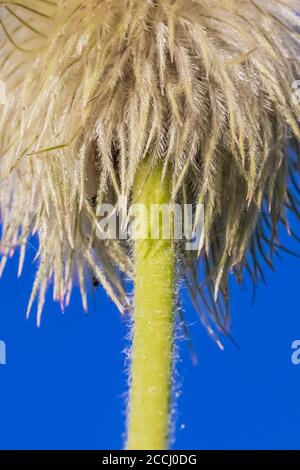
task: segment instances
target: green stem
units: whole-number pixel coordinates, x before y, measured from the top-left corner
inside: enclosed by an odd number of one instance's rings
[[[170,204],[170,179],[168,174],[162,183],[162,166],[158,165],[151,169],[146,162],[140,169],[136,179],[133,197],[135,203],[142,204],[148,209],[148,216],[142,211],[136,214],[136,224],[140,226],[149,225],[148,236],[145,240],[135,240],[135,292],[134,331],[132,357],[130,406],[127,449],[162,450],[167,448],[169,423],[172,360],[173,344],[173,324],[175,285],[175,256],[170,237],[162,240],[162,218],[159,219],[160,234],[158,239],[151,238],[150,227],[152,204]]]

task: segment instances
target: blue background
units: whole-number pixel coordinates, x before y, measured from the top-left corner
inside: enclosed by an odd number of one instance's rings
[[[5,449],[121,449],[124,441],[125,407],[127,396],[126,357],[128,326],[101,290],[91,293],[89,314],[82,314],[78,291],[74,292],[71,307],[62,315],[58,306],[52,303],[50,294],[46,304],[41,328],[37,330],[34,312],[27,322],[25,313],[36,266],[32,264],[34,249],[29,247],[28,258],[22,278],[17,280],[17,256],[9,262],[0,284],[1,311],[0,316],[0,338],[7,343],[7,365],[0,367],[0,448]],[[237,350],[229,341],[225,339],[225,352],[220,351],[209,338],[197,319],[188,300],[183,299],[194,347],[198,357],[198,366],[193,365],[187,344],[182,340],[177,342],[179,359],[177,369],[180,396],[177,400],[173,449],[299,449],[300,401],[300,368],[291,363],[291,343],[300,337],[299,292],[299,278],[300,260],[284,254],[282,261],[276,261],[277,273],[267,272],[268,288],[260,284],[255,303],[251,307],[251,289],[242,291],[233,284],[231,305],[234,337],[241,349]],[[285,239],[290,247],[298,248],[291,240]]]

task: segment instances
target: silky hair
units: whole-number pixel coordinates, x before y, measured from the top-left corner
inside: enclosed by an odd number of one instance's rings
[[[294,85],[299,77],[299,1],[290,0],[79,0],[0,1],[0,77],[7,87],[7,104],[0,108],[0,195],[2,270],[17,246],[21,248],[19,275],[22,270],[27,243],[32,234],[37,234],[39,246],[37,256],[39,263],[28,311],[38,295],[38,324],[41,317],[47,286],[53,281],[54,298],[64,306],[69,302],[74,280],[79,282],[84,308],[87,308],[86,287],[92,276],[101,284],[121,312],[131,309],[131,299],[125,286],[128,279],[135,279],[131,244],[120,240],[101,241],[96,237],[97,210],[103,202],[118,204],[120,197],[130,204],[135,176],[144,160],[150,161],[151,165],[162,164],[162,179],[171,174],[171,202],[205,204],[205,247],[199,253],[186,251],[177,245],[179,278],[189,287],[194,305],[209,332],[228,330],[229,310],[228,277],[232,272],[240,283],[245,272],[256,283],[263,277],[264,265],[273,266],[273,256],[283,248],[278,235],[281,225],[294,234],[288,222],[288,211],[300,215],[299,158],[299,106]]]

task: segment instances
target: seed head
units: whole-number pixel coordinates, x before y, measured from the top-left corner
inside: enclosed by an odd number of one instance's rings
[[[51,280],[54,284],[54,298],[64,304],[68,303],[74,279],[78,278],[86,309],[86,279],[91,275],[100,282],[122,312],[130,304],[122,279],[133,277],[131,247],[122,240],[100,241],[96,235],[96,210],[104,202],[118,203],[120,196],[130,203],[136,174],[146,157],[154,167],[159,161],[163,166],[163,176],[170,173],[172,202],[203,203],[205,208],[205,249],[198,254],[177,249],[180,271],[191,291],[193,301],[210,332],[211,319],[222,330],[227,327],[228,273],[233,272],[240,282],[246,269],[255,283],[262,275],[261,261],[272,266],[272,256],[281,247],[278,237],[279,224],[288,227],[286,209],[299,211],[295,192],[299,191],[299,162],[296,142],[299,137],[299,104],[295,98],[294,82],[300,77],[298,56],[300,43],[298,10],[299,0],[88,0],[61,0],[56,3],[42,0],[0,1],[0,42],[1,78],[7,86],[7,104],[1,109],[0,130],[0,204],[2,227],[2,269],[15,247],[21,246],[21,271],[27,240],[35,232],[39,241],[39,266],[29,307],[38,293],[39,297],[38,316],[40,320],[46,289]]]

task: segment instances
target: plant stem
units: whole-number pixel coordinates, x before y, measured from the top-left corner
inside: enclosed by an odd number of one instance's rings
[[[167,174],[162,183],[162,168],[160,164],[151,169],[148,163],[144,163],[141,168],[136,178],[134,192],[134,203],[143,204],[147,209],[147,215],[142,211],[136,214],[135,222],[141,227],[145,227],[148,223],[147,238],[143,240],[139,239],[135,241],[135,292],[134,331],[132,357],[130,407],[127,449],[159,450],[167,448],[169,423],[172,358],[173,346],[173,325],[175,286],[175,256],[170,235],[167,239],[162,239],[162,223],[161,216],[158,223],[160,231],[158,239],[151,238],[150,230],[153,204],[170,204],[170,178]]]

